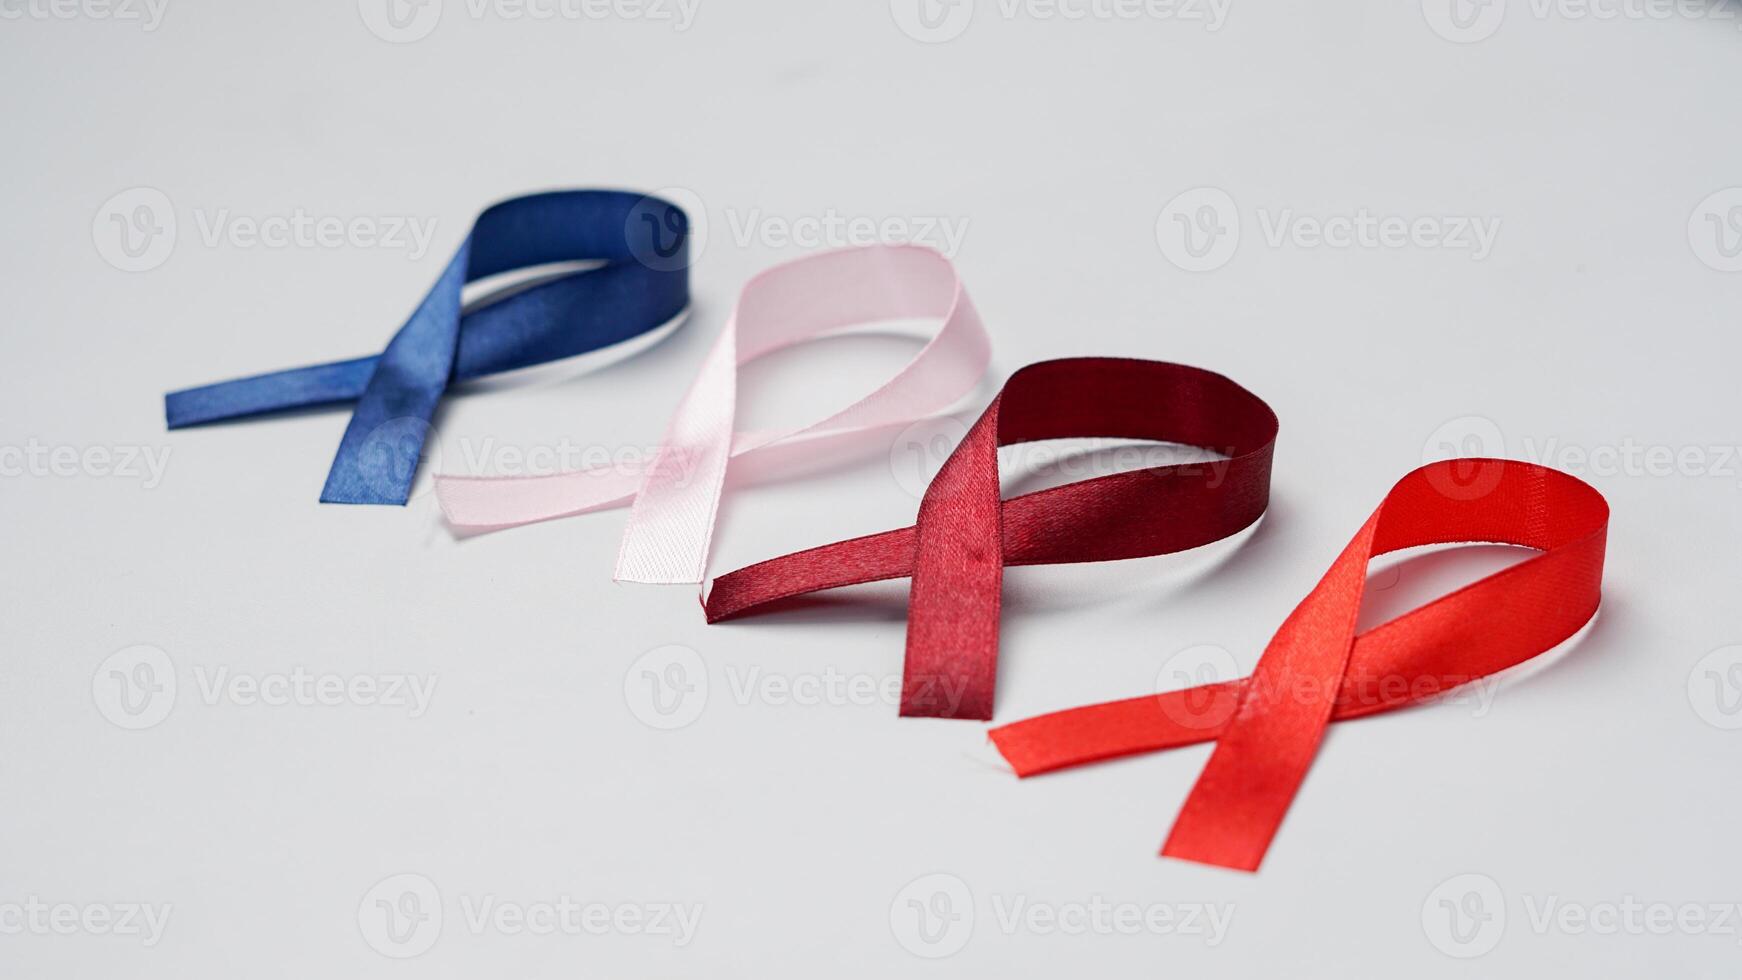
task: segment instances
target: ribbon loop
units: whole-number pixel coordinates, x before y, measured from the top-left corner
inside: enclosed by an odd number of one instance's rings
[[[746,614],[775,601],[837,586],[912,576],[901,715],[989,719],[994,699],[1002,570],[1003,566],[1112,560],[1176,552],[1226,538],[1256,521],[1267,505],[1276,416],[1262,400],[1221,375],[1178,364],[1114,358],[1077,358],[1035,363],[1016,372],[949,457],[923,497],[915,526],[816,548],[746,567],[717,579],[705,605],[710,623]],[[1069,436],[1157,440],[1205,447],[1228,457],[1214,462],[1175,464],[1118,473],[1000,500],[998,447]]]
[[[750,281],[670,423],[656,458],[643,465],[606,467],[533,477],[437,477],[437,494],[449,522],[462,527],[508,527],[633,502],[615,572],[617,580],[659,583],[701,582],[728,465],[771,456],[777,448],[802,445],[807,452],[842,447],[941,413],[971,393],[990,360],[990,340],[951,262],[932,249],[905,245],[855,248],[822,253],[771,268]],[[773,351],[863,324],[910,318],[939,319],[942,325],[911,361],[874,392],[817,422],[783,431],[747,432],[734,429],[737,376],[740,366]]]
[[[171,429],[301,407],[355,400],[356,405],[322,490],[323,503],[405,504],[432,414],[448,386],[477,377],[582,354],[644,334],[678,318],[688,306],[688,218],[675,204],[631,192],[577,189],[508,199],[485,210],[427,295],[380,355],[298,368],[173,392],[165,396],[166,422]],[[470,311],[462,310],[461,294],[464,284],[518,270],[578,261],[604,264],[544,280]]]
[[[1020,776],[1211,740],[1218,745],[1184,804],[1161,854],[1250,872],[1258,868],[1312,761],[1327,724],[1412,705],[1530,659],[1574,636],[1595,614],[1599,601],[1609,507],[1597,491],[1568,474],[1524,462],[1465,458],[1423,466],[1400,481],[1274,636],[1248,678],[1057,712],[992,730],[994,744]],[[1473,542],[1513,544],[1541,553],[1358,635],[1355,631],[1370,558],[1414,546]],[[1474,467],[1484,475],[1484,493],[1459,492],[1458,467]]]

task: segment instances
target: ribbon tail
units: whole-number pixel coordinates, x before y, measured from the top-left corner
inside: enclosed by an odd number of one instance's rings
[[[996,397],[957,447],[926,491],[916,523],[916,544],[900,705],[900,716],[991,720],[995,695],[1002,580],[1002,512],[997,454],[1001,396]]]
[[[380,356],[353,413],[336,454],[320,498],[323,503],[404,505],[408,500],[423,448],[430,434],[430,420],[452,373],[458,342],[462,289],[466,276],[471,244],[469,239],[460,248],[421,305]]]
[[[614,580],[656,584],[699,584],[704,578],[708,554],[733,443],[737,365],[736,320],[729,320],[670,424],[654,464],[645,475],[633,505],[615,566]]]
[[[294,409],[352,401],[362,394],[379,358],[372,356],[285,370],[170,392],[164,396],[166,427],[171,430]]]

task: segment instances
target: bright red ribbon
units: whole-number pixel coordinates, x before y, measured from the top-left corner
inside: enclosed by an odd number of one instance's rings
[[[845,585],[912,576],[901,715],[990,720],[995,686],[1001,584],[1003,566],[1114,560],[1182,551],[1225,538],[1254,523],[1267,506],[1277,417],[1262,400],[1221,375],[1184,365],[1128,359],[1076,358],[1035,363],[1016,372],[952,453],[924,494],[915,526],[830,544],[749,566],[718,578],[705,605],[709,623],[745,614],[775,601]],[[1160,466],[1089,479],[1000,501],[997,448],[1019,443],[1072,437],[1156,440],[1208,448],[1229,458],[1216,462]]]
[[[1400,480],[1311,592],[1284,621],[1248,678],[1052,713],[995,729],[990,736],[1020,776],[1215,739],[1217,745],[1162,847],[1162,855],[1249,871],[1256,870],[1310,766],[1327,723],[1400,708],[1528,660],[1569,638],[1591,619],[1598,607],[1609,508],[1597,490],[1559,471],[1515,461],[1462,458],[1422,467]],[[1407,548],[1458,542],[1505,543],[1536,549],[1541,553],[1356,636],[1369,558]]]

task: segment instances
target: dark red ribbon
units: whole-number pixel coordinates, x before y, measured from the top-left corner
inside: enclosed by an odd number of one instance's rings
[[[1277,417],[1261,399],[1219,374],[1183,365],[1130,359],[1076,358],[1035,363],[1015,372],[933,479],[924,496],[914,526],[830,544],[748,566],[718,578],[704,606],[709,623],[747,614],[776,601],[835,587],[912,576],[901,715],[990,720],[994,695],[1003,566],[1099,561],[1156,555],[1194,548],[1230,536],[1256,521],[1267,505]],[[1001,501],[997,448],[1019,443],[1072,437],[1156,440],[1206,448],[1229,457],[1222,461],[1153,467],[1085,480]]]
[[[1244,870],[1256,870],[1308,770],[1328,723],[1404,707],[1527,660],[1567,640],[1591,619],[1598,607],[1609,508],[1597,490],[1559,471],[1515,461],[1462,458],[1422,467],[1400,480],[1311,592],[1286,619],[1247,678],[1053,713],[994,729],[990,736],[1020,776],[1215,739],[1217,745],[1177,818],[1162,855]],[[1469,542],[1504,543],[1536,549],[1542,553],[1360,634],[1355,633],[1369,558],[1415,546]]]

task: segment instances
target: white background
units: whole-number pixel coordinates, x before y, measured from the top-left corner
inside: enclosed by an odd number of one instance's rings
[[[688,26],[638,11],[543,19],[457,0],[395,41],[372,3],[243,4],[170,0],[153,27],[99,5],[3,2],[0,346],[4,615],[0,630],[0,972],[12,977],[429,976],[1186,976],[1735,975],[1737,934],[1597,935],[1532,920],[1545,904],[1742,902],[1739,655],[1738,571],[1737,359],[1739,195],[1701,203],[1741,182],[1736,11],[1695,4],[1652,18],[1509,2],[1451,21],[1443,4],[1243,5],[1215,25],[1185,15],[1062,19],[1045,6],[945,8],[938,41],[900,4],[701,2]],[[1604,609],[1586,639],[1488,705],[1437,705],[1335,727],[1258,875],[1157,859],[1156,850],[1209,750],[1201,747],[1019,781],[995,767],[978,723],[900,720],[886,703],[795,705],[736,693],[748,679],[899,673],[903,589],[864,590],[829,608],[706,627],[691,589],[612,585],[621,510],[457,541],[426,494],[404,510],[315,503],[347,415],[342,409],[166,434],[159,399],[168,389],[379,350],[433,279],[481,206],[518,192],[564,186],[683,187],[700,199],[710,224],[689,325],[647,354],[590,374],[565,364],[446,403],[440,470],[467,471],[466,446],[650,446],[749,274],[805,252],[779,233],[831,215],[966,227],[956,259],[995,339],[995,377],[1042,357],[1106,353],[1177,360],[1224,371],[1273,402],[1282,419],[1272,511],[1240,548],[1113,567],[1021,570],[1008,581],[998,721],[1148,690],[1181,650],[1222,647],[1242,671],[1395,479],[1452,441],[1562,465],[1595,484],[1614,506]],[[730,494],[713,571],[912,520],[896,450],[829,474]],[[852,339],[806,346],[747,372],[741,413],[750,424],[801,420],[867,390],[916,349],[904,340]],[[703,906],[692,942],[645,934],[513,936],[466,921],[482,901],[524,905],[574,901]],[[260,678],[301,669],[318,675],[434,677],[428,711],[368,704],[266,706],[201,690],[218,672]],[[1234,906],[1226,935],[1054,935],[1000,919],[1017,900],[1057,911],[1095,900],[1140,907]],[[1499,221],[1492,248],[1300,245],[1298,221],[1360,216]],[[297,215],[435,222],[428,254],[359,242],[262,247],[222,230]],[[669,644],[693,650],[710,689],[691,725],[666,732],[643,723],[632,694]],[[1241,230],[1219,269],[1185,272],[1168,202],[1201,186],[1225,191]],[[358,919],[399,873],[427,878],[444,921],[417,958]],[[178,685],[161,723],[136,731],[114,724],[116,651],[160,649]],[[173,906],[160,940],[18,925],[31,897],[48,904]],[[147,271],[122,271],[115,194],[161,191],[178,229]],[[1496,565],[1492,554],[1375,572],[1373,621]],[[169,453],[162,477],[28,463],[31,446]],[[925,946],[906,901],[940,883],[974,927]],[[1438,901],[1485,894],[1488,931],[1460,945]],[[1677,453],[1672,473],[1646,466],[1644,446]]]

